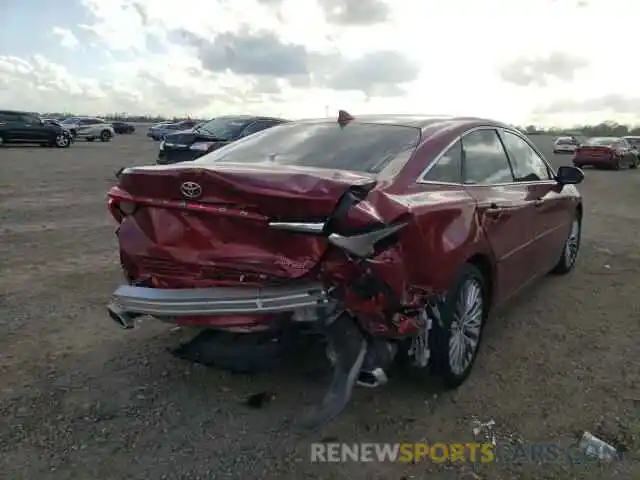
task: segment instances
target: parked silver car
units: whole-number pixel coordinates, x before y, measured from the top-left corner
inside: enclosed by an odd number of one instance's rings
[[[103,142],[108,142],[116,135],[112,124],[102,119],[93,117],[69,117],[62,121],[61,125],[72,133],[75,138],[83,138],[90,142],[98,139]]]

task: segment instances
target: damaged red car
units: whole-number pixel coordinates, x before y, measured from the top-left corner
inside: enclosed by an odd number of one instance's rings
[[[505,124],[484,119],[403,115],[353,116],[342,110],[337,119],[293,121],[249,136],[187,164],[127,168],[118,173],[118,183],[109,192],[109,209],[118,224],[117,236],[126,283],[115,290],[108,308],[111,318],[124,328],[132,328],[138,316],[147,315],[172,324],[206,326],[206,332],[226,332],[225,340],[211,346],[212,354],[239,362],[251,358],[260,363],[277,354],[273,341],[299,331],[312,331],[325,340],[334,375],[329,391],[310,423],[318,425],[338,414],[346,406],[355,384],[373,387],[385,384],[391,363],[401,358],[407,367],[434,372],[451,388],[460,385],[469,374],[476,357],[486,319],[492,312],[533,280],[550,272],[565,274],[573,268],[579,250],[584,206],[575,185],[584,179],[581,169],[563,165],[556,172],[526,136]]]

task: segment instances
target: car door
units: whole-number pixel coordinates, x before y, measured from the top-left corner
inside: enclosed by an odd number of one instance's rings
[[[570,199],[562,194],[562,189],[555,180],[555,175],[553,170],[540,153],[522,136],[512,131],[503,129],[499,132],[512,165],[515,181],[527,191],[528,198],[532,200],[534,207],[534,240],[532,257],[536,266],[538,274],[547,274],[558,261],[565,243],[573,216],[569,208]]]
[[[21,130],[20,136],[22,141],[38,143],[48,141],[50,140],[49,130],[43,125],[41,120],[33,115],[22,114],[18,117],[20,118]]]
[[[533,250],[535,208],[532,194],[525,184],[515,182],[512,169],[507,154],[495,128],[481,128],[470,132],[462,137],[463,161],[463,179],[465,187],[470,195],[475,198],[477,203],[478,219],[494,255],[496,267],[496,292],[495,301],[500,303],[515,294],[535,277],[536,273],[535,261],[532,256]]]

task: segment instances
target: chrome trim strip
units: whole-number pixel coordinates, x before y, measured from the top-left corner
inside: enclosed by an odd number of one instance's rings
[[[326,226],[327,222],[269,222],[268,226],[275,229],[295,232],[306,233],[310,233],[319,234],[323,232]]]
[[[112,302],[124,311],[130,313],[137,313],[161,317],[174,316],[215,316],[241,314],[256,314],[293,312],[297,310],[325,305],[331,302],[330,296],[321,284],[310,284],[299,286],[259,288],[255,287],[229,287],[186,289],[163,289],[123,285],[118,287],[112,295]]]
[[[551,172],[555,171],[551,165],[542,154],[528,138],[516,130],[497,126],[480,126],[469,129],[453,139],[434,159],[421,173],[415,183],[420,184],[428,184],[455,185],[467,187],[488,187],[499,186],[516,185],[539,184],[554,181],[549,179],[527,182],[511,182],[491,184],[469,184],[449,182],[443,182],[424,180],[424,178],[429,172],[435,166],[451,147],[452,147],[465,136],[476,131],[483,130],[494,130],[497,132],[506,131],[519,137],[527,143],[541,159],[550,170]]]

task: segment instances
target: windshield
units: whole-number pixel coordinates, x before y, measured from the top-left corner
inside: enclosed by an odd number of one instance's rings
[[[598,146],[610,146],[621,141],[622,140],[618,138],[608,137],[600,137],[596,138],[592,138],[587,141],[588,146],[589,145]]]
[[[336,123],[290,123],[270,128],[254,134],[202,157],[201,163],[227,162],[232,163],[265,163],[374,173],[378,173],[400,154],[413,151],[420,139],[420,132],[419,128],[382,124],[361,124],[355,123],[342,127]]]
[[[236,139],[248,124],[253,122],[253,119],[241,118],[217,118],[200,124],[197,128],[201,131],[221,140],[232,140]]]

